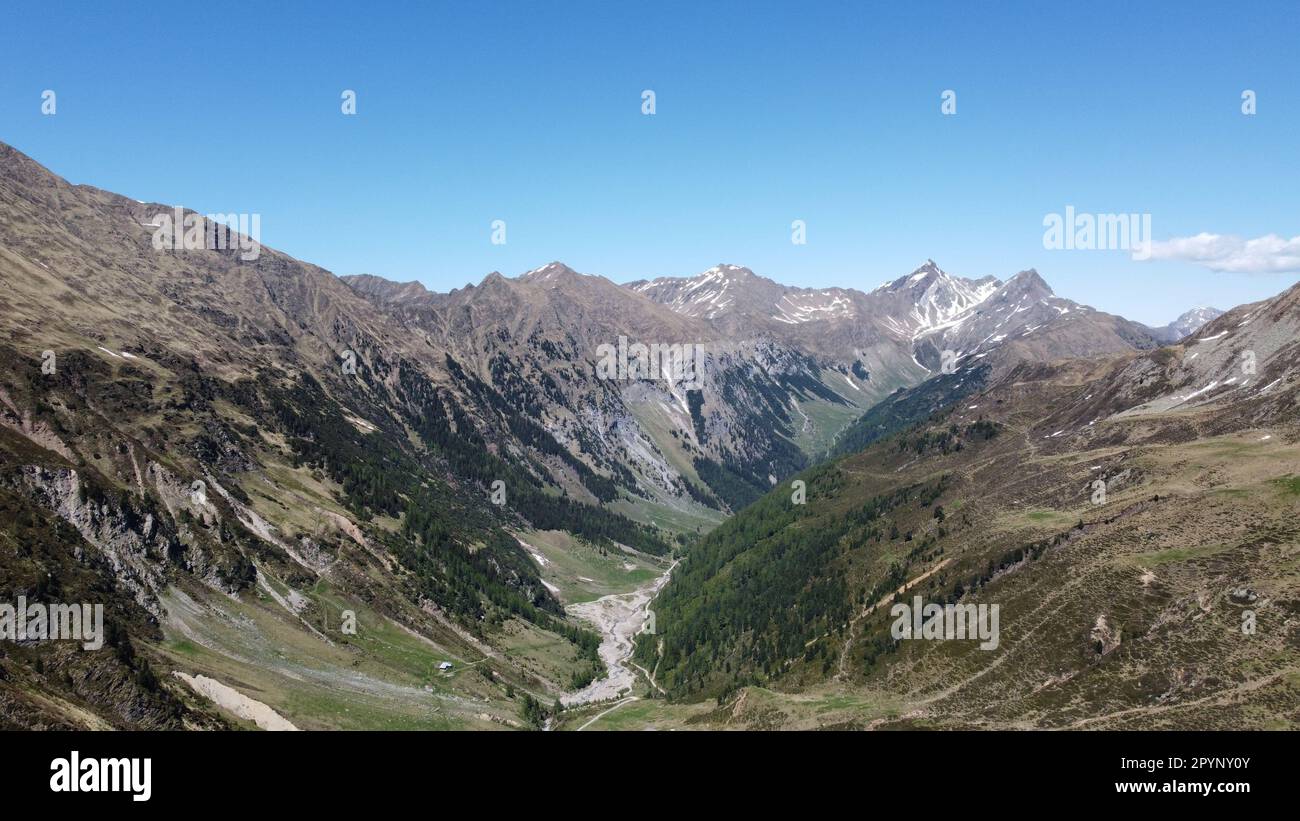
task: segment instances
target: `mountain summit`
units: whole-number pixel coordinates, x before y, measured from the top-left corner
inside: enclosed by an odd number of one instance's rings
[[[1224,312],[1212,307],[1200,307],[1185,312],[1168,325],[1153,329],[1153,333],[1161,342],[1166,344],[1176,342],[1194,333],[1207,323],[1222,316]]]

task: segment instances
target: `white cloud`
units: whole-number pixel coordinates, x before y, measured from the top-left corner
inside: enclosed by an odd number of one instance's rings
[[[1198,264],[1218,272],[1245,273],[1279,273],[1300,272],[1300,235],[1287,240],[1273,233],[1252,239],[1203,232],[1194,236],[1152,242],[1148,259],[1182,261]]]

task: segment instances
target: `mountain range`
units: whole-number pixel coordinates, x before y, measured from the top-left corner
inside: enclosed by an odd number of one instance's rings
[[[159,250],[157,217],[174,209],[71,183],[0,143],[0,301],[7,342],[0,344],[0,492],[4,588],[29,601],[104,601],[109,641],[103,653],[43,642],[4,645],[0,663],[0,726],[184,728],[239,726],[484,728],[572,725],[603,699],[638,687],[662,707],[652,722],[818,727],[797,708],[802,693],[874,692],[921,714],[840,710],[838,723],[1051,724],[1032,699],[985,711],[917,708],[932,653],[885,645],[866,606],[923,574],[931,593],[956,601],[1000,587],[1030,603],[1073,559],[1060,550],[1055,571],[1002,559],[1007,550],[1060,537],[1106,565],[1155,572],[1160,606],[1174,609],[1233,580],[1267,593],[1286,639],[1288,531],[1273,495],[1290,506],[1296,354],[1296,292],[1227,312],[1198,308],[1159,330],[1056,296],[1037,271],[966,280],[930,262],[870,291],[787,287],[743,267],[719,264],[696,276],[618,283],[553,262],[511,278],[498,273],[446,294],[369,275],[339,276],[266,247],[252,260],[235,249]],[[1121,504],[1160,516],[1140,557],[1105,550],[1117,529],[1077,493],[1098,470]],[[626,374],[603,369],[612,351],[635,362],[647,351],[697,351],[689,374],[666,358]],[[1167,529],[1173,519],[1200,526],[1193,553],[1226,567],[1184,569]],[[1087,643],[1075,662],[1001,665],[1020,674],[1079,677]],[[1226,511],[1240,493],[1252,493],[1259,526],[1232,531]],[[656,630],[633,643],[627,628],[655,594]],[[1094,686],[1118,704],[1133,682],[1124,670]],[[1000,687],[1012,684],[961,655],[945,661]],[[1086,713],[1104,697],[1083,689],[1068,696]],[[790,505],[794,479],[807,483],[808,504]],[[1043,616],[1039,629],[1076,629]]]
[[[664,714],[662,727],[688,720],[746,728],[1286,728],[1300,720],[1296,560],[1300,555],[1300,437],[1296,409],[1300,396],[1300,285],[1272,299],[1234,308],[1175,345],[1098,360],[1024,361],[955,402],[933,402],[932,382],[904,392],[924,396],[923,409],[863,447],[803,473],[806,503],[774,491],[700,540],[655,605],[663,635],[641,637],[636,656],[673,704],[716,698],[716,708]],[[999,607],[1001,632],[992,651],[978,641],[899,641],[895,608],[916,599],[943,607]],[[940,381],[969,377],[973,364]]]

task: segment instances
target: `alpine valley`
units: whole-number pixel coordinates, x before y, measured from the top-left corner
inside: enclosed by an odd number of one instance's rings
[[[370,275],[340,276],[269,248],[158,249],[159,214],[189,213],[65,181],[14,148],[0,144],[0,585],[6,602],[103,605],[103,647],[53,640],[0,640],[0,728],[409,729],[1295,727],[1300,715],[1300,288],[1225,312],[1200,307],[1157,329],[1057,296],[1036,270],[969,280],[929,262],[871,290],[789,288],[739,265],[621,284],[553,262],[512,277],[497,272],[447,294]],[[900,639],[892,612],[915,601],[1000,613],[994,641]],[[611,348],[640,365],[613,379],[600,363]]]

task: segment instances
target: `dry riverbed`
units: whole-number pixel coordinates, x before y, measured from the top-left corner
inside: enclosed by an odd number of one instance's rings
[[[636,680],[637,674],[630,662],[635,635],[641,631],[645,623],[648,605],[667,582],[676,563],[675,561],[663,574],[648,584],[631,592],[611,594],[590,602],[571,604],[566,609],[569,614],[592,624],[602,638],[598,653],[607,668],[607,675],[582,689],[565,695],[561,702],[567,707],[615,699],[631,690]]]

